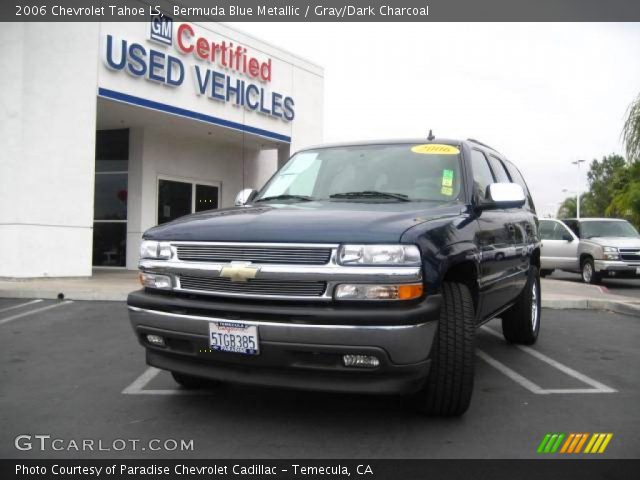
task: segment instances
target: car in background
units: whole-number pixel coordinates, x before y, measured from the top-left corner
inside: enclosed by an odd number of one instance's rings
[[[604,218],[559,219],[540,219],[539,233],[542,241],[541,256],[541,276],[549,275],[556,269],[580,273],[584,282],[594,284],[600,282],[603,277],[622,278],[640,278],[640,234],[630,223],[622,219]]]

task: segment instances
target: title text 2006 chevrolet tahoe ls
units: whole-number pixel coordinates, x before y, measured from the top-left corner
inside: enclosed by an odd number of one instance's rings
[[[540,329],[540,247],[535,209],[524,180],[514,165],[494,150],[474,140],[440,140],[390,141],[320,147],[297,152],[258,193],[242,191],[236,207],[197,213],[151,229],[144,233],[139,267],[144,289],[130,294],[128,304],[131,323],[139,341],[146,349],[147,364],[170,371],[183,387],[196,387],[206,379],[262,385],[366,393],[412,393],[423,412],[440,415],[460,415],[468,409],[473,388],[475,331],[480,324],[500,315],[504,336],[510,342],[533,344]]]

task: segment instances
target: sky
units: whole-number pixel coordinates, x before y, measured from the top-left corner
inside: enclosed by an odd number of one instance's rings
[[[324,142],[356,140],[426,137],[430,128],[438,136],[458,139],[475,138],[503,153],[520,168],[531,190],[539,215],[544,216],[554,212],[565,197],[587,187],[585,162],[580,177],[573,161],[580,159],[592,160],[613,153],[623,153],[621,131],[628,106],[640,92],[640,23],[535,23],[230,23],[229,25],[305,58],[323,67],[325,73],[324,110]]]

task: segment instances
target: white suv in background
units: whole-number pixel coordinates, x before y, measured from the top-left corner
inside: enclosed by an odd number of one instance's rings
[[[540,219],[539,233],[542,241],[541,258],[541,276],[549,275],[554,269],[580,273],[585,283],[599,283],[603,277],[622,278],[640,278],[640,234],[627,220],[607,218],[558,219]]]

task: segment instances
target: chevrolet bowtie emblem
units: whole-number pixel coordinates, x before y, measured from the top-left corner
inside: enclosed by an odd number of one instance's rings
[[[233,282],[245,282],[249,279],[255,278],[261,267],[254,266],[244,263],[230,263],[232,264],[223,267],[220,273],[220,277],[229,278]]]

